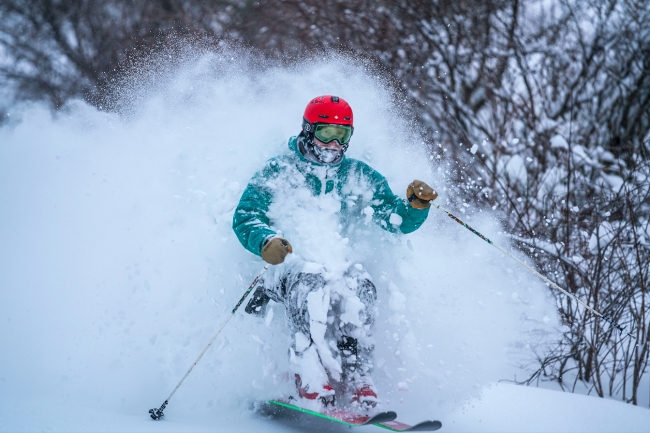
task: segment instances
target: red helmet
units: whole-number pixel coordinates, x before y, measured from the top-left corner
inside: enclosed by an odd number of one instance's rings
[[[346,101],[336,96],[324,95],[312,99],[306,108],[303,117],[303,130],[308,142],[313,142],[313,135],[317,124],[332,124],[349,126],[353,130],[353,116],[352,109]],[[344,151],[347,150],[348,142],[343,145]]]
[[[353,127],[353,116],[352,109],[346,101],[339,97],[328,95],[313,98],[307,106],[304,113],[304,118],[309,124],[318,123],[336,124],[345,125]]]

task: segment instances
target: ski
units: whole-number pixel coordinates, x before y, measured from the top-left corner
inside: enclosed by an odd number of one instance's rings
[[[429,431],[436,431],[442,427],[441,421],[424,421],[412,426],[395,420],[397,416],[395,412],[391,411],[379,413],[373,416],[363,415],[340,408],[329,410],[323,413],[314,411],[297,406],[291,402],[282,400],[269,400],[270,403],[301,412],[309,414],[350,426],[375,425],[391,431],[402,432]]]
[[[270,403],[323,418],[350,426],[360,426],[393,421],[397,416],[395,412],[382,412],[372,416],[363,415],[340,408],[333,409],[322,413],[299,407],[287,401],[277,400],[269,400]]]
[[[436,420],[434,421],[424,421],[412,426],[398,421],[392,420],[390,421],[380,422],[374,424],[376,425],[392,431],[401,432],[429,431],[436,431],[442,427],[442,423]]]

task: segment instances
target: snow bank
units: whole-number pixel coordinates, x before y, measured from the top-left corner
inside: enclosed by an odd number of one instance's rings
[[[363,160],[386,176],[394,192],[402,195],[414,176],[444,191],[448,160],[431,167],[425,149],[383,84],[349,59],[333,58],[287,67],[261,66],[245,53],[223,52],[210,54],[189,52],[172,62],[154,58],[148,68],[122,84],[119,115],[103,113],[81,102],[72,103],[54,117],[37,105],[11,115],[21,121],[0,131],[0,287],[4,288],[0,311],[0,412],[10,401],[76,407],[146,419],[148,408],[161,405],[264,264],[240,245],[231,229],[232,212],[251,175],[269,158],[286,150],[286,138],[299,132],[302,113],[309,99],[322,93],[343,96],[355,110],[355,132],[348,155]],[[404,236],[392,235],[371,224],[359,228],[345,247],[374,279],[379,294],[375,379],[385,408],[417,419],[426,414],[447,414],[488,383],[524,374],[518,369],[556,322],[553,304],[544,286],[481,240],[434,209],[420,231]],[[182,413],[215,420],[247,414],[251,401],[273,397],[293,389],[287,370],[289,337],[284,325],[283,307],[273,303],[265,320],[238,312],[174,397],[166,412],[169,420]],[[505,247],[495,217],[468,208],[462,218]],[[10,414],[12,430],[31,426],[25,405]],[[296,227],[318,236],[318,219],[309,220],[312,209],[296,221]],[[321,237],[308,248],[325,257],[332,239]],[[442,202],[455,211],[461,203],[443,193]],[[51,421],[55,429],[73,425]]]
[[[454,432],[574,432],[646,432],[650,421],[650,411],[646,408],[637,407],[617,401],[537,388],[500,384],[486,389],[481,398],[472,400],[449,416],[447,422],[444,426],[445,431]]]

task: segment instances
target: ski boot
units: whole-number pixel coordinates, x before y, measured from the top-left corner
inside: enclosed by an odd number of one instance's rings
[[[295,373],[297,391],[300,397],[308,400],[319,401],[326,410],[330,405],[333,409],[335,405],[335,392],[331,385],[328,383],[322,386],[321,390],[314,390],[314,392],[309,392],[310,388],[309,385],[303,386],[301,376]]]
[[[350,399],[351,404],[368,408],[372,408],[376,407],[379,401],[376,389],[372,380],[366,373],[372,371],[372,364],[368,350],[359,350],[357,339],[347,336],[343,336],[338,343],[338,348],[341,354],[343,371],[343,381],[345,385],[346,394]]]
[[[349,388],[351,397],[351,401],[353,405],[365,406],[367,408],[375,408],[379,401],[376,389],[372,380],[369,376],[361,375],[356,375],[355,380],[350,384]]]

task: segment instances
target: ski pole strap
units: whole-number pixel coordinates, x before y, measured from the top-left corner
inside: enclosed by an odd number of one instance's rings
[[[479,237],[505,254],[514,260],[534,274],[549,284],[575,300],[580,304],[595,314],[599,318],[604,320],[622,333],[625,332],[625,328],[612,320],[612,319],[600,313],[582,301],[574,295],[565,290],[558,285],[541,274],[513,255],[503,248],[497,245],[477,231],[475,230],[445,209],[433,200],[429,202],[435,207]],[[636,338],[629,332],[626,332],[627,335],[634,339]]]

